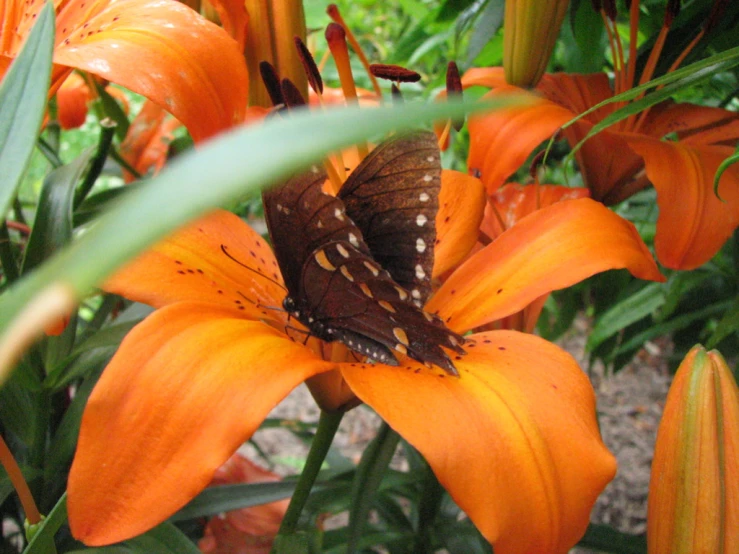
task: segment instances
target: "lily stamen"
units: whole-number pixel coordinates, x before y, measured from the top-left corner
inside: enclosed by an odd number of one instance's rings
[[[358,104],[356,88],[351,68],[346,40],[347,36],[344,27],[337,23],[332,23],[327,26],[325,35],[329,48],[334,58],[343,92],[348,105],[353,103]],[[369,151],[366,143],[357,145],[358,151],[361,158],[365,157]]]
[[[330,4],[327,8],[326,12],[333,21],[344,29],[347,39],[356,53],[365,69],[372,83],[373,88],[377,96],[380,97],[382,93],[378,82],[371,72],[369,62],[360,45],[356,39],[348,25],[345,22],[339,11],[338,7],[334,4]]]

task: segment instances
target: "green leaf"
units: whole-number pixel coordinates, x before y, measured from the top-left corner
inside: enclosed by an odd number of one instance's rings
[[[578,544],[580,546],[611,553],[622,554],[646,554],[647,550],[646,545],[646,539],[644,535],[636,536],[620,532],[607,525],[590,524],[587,529],[585,534]]]
[[[739,162],[739,146],[736,147],[736,152],[721,163],[718,168],[716,174],[714,178],[714,193],[718,198],[723,200],[720,195],[719,186],[720,181],[721,177],[726,170],[732,165]]]
[[[202,554],[195,544],[180,531],[177,527],[170,523],[165,522],[154,528],[144,534],[125,542],[126,546],[130,548],[132,552],[146,554]]]
[[[0,218],[4,219],[35,147],[37,135],[43,119],[50,82],[53,46],[55,35],[54,9],[52,4],[45,2],[23,48],[6,73],[0,87]]]
[[[472,34],[469,40],[466,59],[467,65],[471,65],[485,47],[498,32],[503,23],[504,9],[504,0],[488,0],[477,17]]]
[[[224,203],[235,200],[303,169],[327,153],[377,134],[427,121],[459,116],[464,113],[514,103],[510,102],[450,102],[425,105],[406,105],[371,109],[355,107],[326,110],[318,113],[307,110],[295,110],[290,116],[260,125],[248,126],[211,140],[196,152],[183,155],[144,187],[124,196],[81,237],[27,276],[17,281],[0,300],[0,331],[4,332],[20,311],[33,296],[54,283],[63,284],[65,290],[80,298],[129,259],[156,241],[185,223]],[[0,375],[0,382],[8,376]]]
[[[650,283],[637,293],[614,305],[598,319],[587,341],[586,350],[591,351],[595,350],[603,341],[616,334],[629,325],[649,315],[658,309],[665,301],[662,283]]]
[[[733,304],[728,310],[720,321],[707,343],[707,348],[715,348],[718,343],[731,334],[739,332],[739,299],[736,299]]]
[[[50,369],[43,383],[44,388],[54,391],[68,385],[71,381],[84,376],[99,363],[110,358],[116,350],[125,336],[141,320],[135,320],[109,326],[102,329],[80,344],[64,359]]]
[[[723,312],[730,308],[732,302],[728,300],[710,305],[702,309],[693,311],[674,318],[660,324],[651,326],[646,330],[632,337],[617,348],[617,353],[637,349],[648,340],[658,336],[667,335],[675,331],[688,327],[691,323],[705,319],[709,317]]]
[[[170,518],[170,521],[179,521],[212,515],[237,509],[260,505],[285,499],[291,497],[297,483],[280,481],[271,482],[213,486],[206,489]],[[316,490],[320,490],[320,485],[316,485]]]
[[[95,152],[94,148],[89,148],[71,163],[60,167],[50,172],[44,180],[36,215],[27,247],[22,272],[26,273],[37,266],[68,243],[72,236],[72,210],[75,187],[88,166],[91,159]]]

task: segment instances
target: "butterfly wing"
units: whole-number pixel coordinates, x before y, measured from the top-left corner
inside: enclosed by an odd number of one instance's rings
[[[360,230],[346,214],[342,200],[322,192],[325,173],[315,168],[308,173],[294,177],[281,187],[263,193],[266,218],[276,256],[295,308],[294,315],[316,335],[326,340],[339,340],[353,350],[383,363],[397,364],[393,351],[408,355],[422,362],[435,364],[453,373],[455,368],[439,345],[451,348],[461,353],[462,337],[448,330],[442,321],[414,305],[410,294],[395,283],[389,273],[381,268],[371,255]]]
[[[394,137],[378,145],[351,174],[337,195],[344,202],[347,213],[361,231],[374,259],[387,270],[396,282],[410,292],[417,305],[422,306],[430,294],[436,236],[435,218],[439,208],[438,199],[441,183],[440,154],[435,135],[431,132],[419,131]]]

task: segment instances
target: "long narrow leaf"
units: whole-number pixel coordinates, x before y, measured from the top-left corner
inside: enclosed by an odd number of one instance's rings
[[[427,121],[460,116],[467,112],[493,108],[493,104],[448,102],[428,105],[407,105],[388,108],[364,109],[355,107],[315,112],[295,113],[284,119],[241,129],[211,141],[193,155],[183,155],[146,186],[126,195],[86,233],[27,277],[16,282],[11,291],[0,299],[0,332],[4,333],[25,305],[43,289],[47,292],[31,307],[35,322],[48,323],[44,318],[49,300],[65,305],[79,299],[129,259],[176,228],[218,206],[285,178],[330,152],[377,134]],[[4,381],[12,363],[31,334],[39,330],[25,322],[21,332],[0,338],[0,382]],[[59,316],[57,307],[51,318]],[[511,101],[495,105],[512,105]]]
[[[53,47],[55,32],[54,9],[51,3],[44,4],[22,50],[8,70],[0,87],[0,217],[4,219],[32,154],[44,113],[50,80]]]

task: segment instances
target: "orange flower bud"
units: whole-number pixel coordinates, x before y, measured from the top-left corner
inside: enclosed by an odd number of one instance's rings
[[[725,361],[717,351],[707,352],[699,345],[691,350],[679,368],[667,398],[661,425],[658,432],[650,486],[648,510],[648,550],[650,554],[727,554],[739,552],[739,414],[739,389]]]
[[[568,6],[568,0],[509,0],[505,3],[504,36],[504,68],[507,83],[521,87],[533,87],[538,83],[545,71]]]

